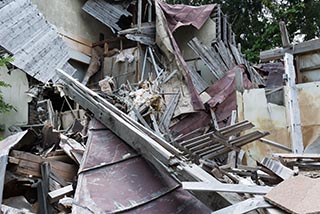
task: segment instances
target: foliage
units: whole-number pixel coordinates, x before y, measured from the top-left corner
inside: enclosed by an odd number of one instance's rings
[[[0,57],[0,67],[3,66],[4,66],[9,63],[13,61],[13,58],[11,57]]]
[[[248,60],[254,62],[258,61],[259,52],[263,50],[267,50],[281,45],[281,40],[279,26],[279,21],[285,21],[291,41],[297,34],[305,34],[305,41],[314,38],[320,34],[319,25],[320,27],[320,0],[258,0],[254,1],[250,0],[234,0],[230,1],[220,0],[168,0],[168,3],[179,3],[195,5],[200,5],[212,3],[219,3],[227,16],[229,21],[233,25],[233,29],[236,34],[236,40],[241,43],[242,50],[247,56]]]
[[[14,106],[11,105],[7,103],[3,100],[3,98],[1,90],[0,91],[0,114],[6,113],[12,110],[15,110]],[[1,57],[0,58],[0,67],[5,65],[13,60],[12,58],[8,57],[5,58]],[[0,80],[0,88],[3,87],[11,87],[11,86],[3,81]]]

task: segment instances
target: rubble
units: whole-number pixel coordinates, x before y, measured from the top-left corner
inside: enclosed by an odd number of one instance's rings
[[[83,6],[83,10],[110,28],[113,34],[108,38],[92,44],[82,51],[88,64],[85,74],[81,75],[68,61],[70,51],[57,32],[28,0],[11,0],[0,3],[0,14],[10,22],[0,24],[5,30],[0,34],[1,53],[15,57],[12,64],[28,74],[29,118],[28,124],[16,124],[8,129],[13,134],[0,142],[1,151],[0,162],[2,213],[219,213],[285,213],[320,212],[314,194],[317,190],[319,171],[317,105],[312,97],[318,97],[316,90],[319,85],[315,74],[320,67],[315,62],[318,57],[317,39],[292,46],[286,34],[285,25],[281,22],[283,48],[261,52],[261,60],[265,62],[278,59],[282,61],[251,66],[235,43],[231,26],[217,4],[194,7],[183,5],[170,5],[161,1],[117,1],[89,0]],[[27,16],[18,20],[19,13],[24,9]],[[38,21],[36,26],[29,22],[34,19]],[[10,35],[10,40],[1,39]]]

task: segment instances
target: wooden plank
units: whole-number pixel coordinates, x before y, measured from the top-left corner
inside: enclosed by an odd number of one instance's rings
[[[296,45],[285,48],[280,48],[264,51],[260,52],[260,59],[262,62],[266,62],[271,60],[280,59],[284,56],[286,52],[295,55],[301,55],[306,54],[311,52],[315,52],[320,50],[320,39],[313,39],[315,40],[311,40],[304,42],[300,43]]]
[[[289,213],[319,213],[320,207],[320,197],[319,199],[320,184],[319,179],[315,179],[300,175],[299,176],[295,176],[282,182],[275,187],[265,196],[265,200],[274,205],[284,210]]]
[[[187,190],[194,191],[204,191],[225,192],[245,193],[256,194],[263,194],[261,195],[268,193],[272,188],[273,187],[265,186],[252,185],[236,184],[230,184],[218,183],[198,182],[182,182],[182,188]]]
[[[77,163],[80,164],[80,160],[79,160],[71,153],[75,150],[79,152],[81,151],[83,153],[85,151],[85,147],[81,144],[75,140],[66,136],[62,134],[60,134],[61,141],[60,141],[59,145],[64,151],[67,155]]]
[[[57,202],[60,199],[67,195],[71,194],[73,191],[74,190],[72,185],[67,185],[69,186],[66,186],[62,188],[49,192],[48,194],[50,202],[51,203]]]
[[[282,46],[285,48],[290,46],[290,42],[288,33],[285,22],[281,21],[280,20],[279,25],[281,34]]]
[[[206,90],[209,86],[208,84],[198,72],[196,71],[194,66],[190,66],[189,69],[190,67],[190,74],[193,84],[195,88],[198,93],[199,94],[200,94]]]
[[[13,158],[9,159],[10,162],[14,164],[18,164],[16,168],[16,172],[22,174],[27,175],[31,175],[37,177],[41,177],[40,166],[43,162],[47,161],[50,162],[52,171],[59,176],[68,181],[72,181],[75,175],[76,175],[77,169],[74,165],[69,164],[59,161],[49,159],[42,158],[42,157],[25,152],[13,150],[10,154]]]
[[[291,139],[292,149],[294,153],[302,154],[304,149],[303,142],[302,132],[301,127],[300,110],[299,107],[298,94],[297,89],[295,83],[296,79],[293,59],[293,55],[288,53],[285,53],[284,59],[285,67],[285,73],[287,76],[286,86],[284,87],[285,97],[285,103],[287,115],[288,122],[290,123],[290,135]]]
[[[259,197],[251,198],[240,202],[231,206],[221,209],[211,213],[212,214],[242,214],[247,213],[254,210],[262,208],[268,208],[273,207],[270,203],[266,202],[261,196]]]
[[[208,67],[209,69],[212,73],[217,79],[221,79],[223,77],[224,73],[222,70],[221,66],[219,66],[219,64],[211,54],[211,53],[210,49],[201,43],[197,38],[193,38],[188,44],[195,52],[195,53],[199,55],[199,56],[205,63]]]
[[[164,113],[161,118],[159,126],[160,128],[164,133],[168,131],[169,129],[170,122],[171,120],[177,105],[180,97],[180,93],[175,94],[177,95],[173,95],[173,97],[171,97],[169,104],[166,109]]]
[[[49,182],[50,168],[50,164],[47,162],[43,162],[40,167],[41,169],[41,175],[42,179],[41,186],[42,191],[40,192],[42,193],[41,196],[42,196],[40,201],[42,201],[43,211],[40,213],[49,214],[52,212],[52,208],[49,203],[47,199],[48,194],[49,190]]]
[[[138,0],[138,10],[137,14],[138,12],[137,17],[138,15],[137,20],[138,30],[139,34],[141,32],[142,18],[142,0]]]
[[[275,153],[271,156],[278,158],[289,159],[320,159],[320,154],[302,154],[282,153],[284,154],[280,153]]]

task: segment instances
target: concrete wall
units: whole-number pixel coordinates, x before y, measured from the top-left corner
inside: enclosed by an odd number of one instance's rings
[[[239,121],[248,120],[254,124],[256,129],[263,131],[268,131],[271,133],[266,138],[291,148],[291,141],[288,121],[286,114],[286,107],[270,103],[267,103],[264,89],[252,89],[250,90],[246,90],[242,95],[238,93],[237,98],[238,115]],[[320,113],[319,111],[320,105],[319,101],[320,97],[320,82],[311,82],[309,83],[297,84],[301,123],[304,147],[305,148],[309,145],[317,140],[320,136]],[[246,157],[249,165],[255,165],[255,160],[261,160],[265,157],[271,157],[272,153],[285,153],[286,151],[264,144],[258,141],[247,145],[243,148],[247,151]]]
[[[30,99],[25,92],[29,89],[29,85],[27,77],[25,73],[18,69],[12,70],[9,75],[7,67],[0,67],[0,80],[5,82],[11,85],[11,87],[1,87],[2,94],[5,102],[9,103],[15,107],[17,111],[12,110],[8,113],[4,114],[0,114],[0,123],[5,125],[5,131],[0,131],[0,137],[4,137],[9,135],[8,127],[17,124],[28,124],[28,102]]]
[[[101,33],[105,35],[105,38],[107,35],[111,35],[111,30],[107,27],[83,11],[81,7],[85,4],[86,0],[31,0],[38,8],[49,22],[57,27],[57,30],[62,33],[69,35],[74,35],[93,42],[99,41],[99,34]]]

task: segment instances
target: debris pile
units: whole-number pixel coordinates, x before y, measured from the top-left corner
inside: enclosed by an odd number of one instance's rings
[[[15,58],[12,64],[29,75],[30,83],[29,121],[27,125],[16,124],[9,129],[14,134],[0,142],[1,154],[1,194],[3,212],[42,213],[195,213],[246,213],[252,211],[259,213],[310,213],[319,212],[317,197],[313,196],[317,190],[319,173],[319,149],[317,113],[314,102],[308,95],[318,96],[316,90],[319,85],[316,73],[320,64],[314,63],[317,56],[319,39],[288,47],[289,41],[283,48],[261,52],[261,60],[265,62],[277,59],[281,60],[251,67],[235,43],[235,37],[225,16],[217,4],[194,7],[183,5],[172,5],[159,1],[116,1],[90,0],[85,3],[83,10],[110,28],[113,33],[108,39],[91,44],[90,61],[85,74],[81,76],[68,62],[67,47],[52,27],[28,0],[13,0],[0,3],[0,14],[13,20],[8,24],[0,24],[6,31],[0,32],[1,54]],[[16,17],[24,8],[30,16],[21,20]],[[39,27],[30,27],[30,21],[36,16]],[[23,39],[20,29],[22,25],[29,40]],[[309,107],[314,115],[310,116],[301,106]],[[1,40],[9,35],[13,35],[10,40]],[[302,191],[310,185],[311,192]],[[20,44],[28,49],[19,48],[14,44]]]

